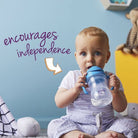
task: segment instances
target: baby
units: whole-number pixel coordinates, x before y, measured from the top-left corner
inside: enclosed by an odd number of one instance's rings
[[[107,34],[99,28],[95,27],[86,28],[79,33],[76,38],[76,48],[75,57],[78,64],[80,70],[69,71],[63,79],[55,96],[55,100],[57,107],[62,108],[66,107],[66,115],[58,119],[53,120],[49,123],[48,128],[48,134],[49,138],[123,138],[127,137],[130,138],[134,138],[138,137],[138,122],[134,120],[128,118],[122,117],[124,118],[118,118],[114,116],[114,111],[121,112],[125,110],[127,105],[127,101],[123,91],[123,88],[121,83],[117,76],[112,73],[106,72],[105,73],[110,76],[109,79],[109,88],[111,93],[113,97],[112,103],[106,106],[102,107],[96,107],[92,105],[91,100],[90,92],[86,95],[82,90],[82,86],[87,89],[88,85],[85,82],[86,73],[89,68],[93,66],[98,66],[103,69],[105,65],[108,61],[110,57],[109,42]],[[115,88],[111,91],[112,86]]]

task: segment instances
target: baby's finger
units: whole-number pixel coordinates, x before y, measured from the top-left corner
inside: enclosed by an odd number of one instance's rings
[[[87,75],[87,71],[86,73],[83,73],[83,76],[86,76]]]
[[[86,80],[86,74],[84,74],[84,75],[79,77],[78,82],[85,82]]]
[[[110,74],[110,79],[115,79],[116,77],[113,73],[111,76]]]
[[[113,73],[109,73],[109,76],[113,75]]]
[[[79,78],[77,82],[80,83],[82,82],[83,84],[85,81],[85,80],[82,76],[80,77]]]
[[[83,87],[87,88],[88,86],[89,85],[85,82],[80,82],[80,85]]]

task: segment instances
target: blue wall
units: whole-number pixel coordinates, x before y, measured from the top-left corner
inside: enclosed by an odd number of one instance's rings
[[[126,19],[125,14],[131,9],[138,6],[138,0],[133,0],[131,5],[127,10],[123,11],[108,11],[104,9],[102,4],[101,4],[100,0],[67,0],[59,0],[61,1],[53,0],[8,0],[0,0],[0,95],[4,100],[7,104],[12,113],[16,119],[27,116],[30,116],[35,118],[41,123],[42,127],[46,127],[48,122],[52,119],[60,116],[65,114],[65,109],[58,109],[54,102],[54,96],[61,81],[63,77],[69,70],[78,69],[74,56],[74,46],[75,38],[79,31],[86,27],[91,26],[96,26],[101,28],[106,31],[109,36],[110,42],[111,52],[112,54],[109,62],[106,66],[105,69],[115,72],[115,66],[114,53],[117,46],[125,42],[128,33],[132,25],[130,21]],[[71,50],[71,54],[53,54],[49,53],[41,54],[36,54],[36,61],[33,55],[19,57],[17,52],[22,51],[26,52],[26,45],[29,44],[31,49],[35,49],[40,48],[41,39],[37,37],[34,39],[26,41],[13,42],[9,45],[7,39],[10,37],[17,38],[22,34],[36,33],[40,35],[44,32],[56,32],[57,38],[55,41],[53,38],[46,39],[46,43],[44,47],[49,48],[53,40],[55,43],[55,47],[65,48]],[[44,60],[47,57],[54,57],[54,65],[58,64],[62,67],[62,72],[54,76],[53,73],[47,70]]]

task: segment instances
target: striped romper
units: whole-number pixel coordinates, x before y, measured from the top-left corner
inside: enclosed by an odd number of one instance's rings
[[[82,92],[84,91],[82,91],[76,100],[72,103],[66,107],[66,115],[61,117],[62,118],[55,119],[50,122],[48,126],[48,134],[49,138],[58,138],[64,134],[74,130],[77,130],[91,135],[94,136],[101,132],[108,131],[106,130],[111,130],[119,133],[123,133],[127,138],[138,138],[138,121],[125,117],[118,118],[114,116],[114,111],[112,105],[113,104],[110,104],[104,107],[100,108],[94,107],[91,103],[91,98],[90,93],[87,95]],[[80,70],[76,70],[72,71],[69,71],[62,81],[59,88],[62,88],[69,89],[73,88],[78,78],[81,74]],[[120,86],[120,90],[124,91],[123,90],[122,83]]]

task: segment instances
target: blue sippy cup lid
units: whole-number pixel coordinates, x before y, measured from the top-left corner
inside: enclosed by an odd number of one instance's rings
[[[93,66],[87,70],[86,81],[88,82],[90,78],[94,75],[99,74],[105,74],[102,68],[101,68],[97,66]]]
[[[99,74],[101,74],[105,75],[105,74],[102,68],[101,68],[97,66],[93,66],[87,70],[86,80],[87,84],[89,80],[93,75]],[[89,94],[88,93],[84,87],[82,87],[83,90],[85,94]]]

